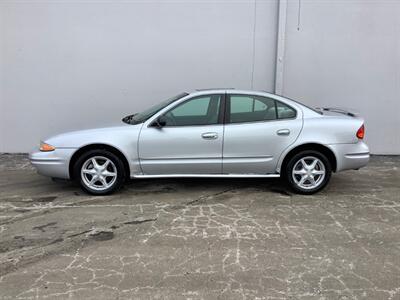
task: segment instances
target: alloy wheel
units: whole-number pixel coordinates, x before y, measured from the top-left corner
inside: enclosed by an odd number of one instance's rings
[[[95,156],[91,157],[84,162],[81,169],[81,177],[84,184],[90,189],[98,191],[103,191],[109,189],[114,184],[117,179],[117,169],[115,165],[109,158],[102,156]]]
[[[324,180],[326,173],[325,165],[319,158],[312,156],[307,156],[298,160],[294,165],[292,172],[292,177],[295,184],[299,187],[303,189],[309,190],[314,189],[321,185]]]

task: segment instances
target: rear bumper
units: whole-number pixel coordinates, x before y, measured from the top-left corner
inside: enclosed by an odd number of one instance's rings
[[[69,163],[72,156],[76,149],[67,148],[69,149],[57,149],[53,151],[49,152],[44,152],[36,151],[30,153],[29,158],[31,163],[36,169],[39,174],[55,178],[70,179],[69,172]]]
[[[351,144],[335,144],[327,145],[334,153],[336,157],[337,161],[337,165],[336,172],[340,171],[352,169],[358,169],[367,165],[369,161],[370,157],[369,149],[367,145],[362,141],[357,142],[359,143]]]

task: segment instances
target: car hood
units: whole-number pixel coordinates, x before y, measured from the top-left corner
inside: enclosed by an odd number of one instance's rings
[[[50,137],[43,141],[58,148],[79,148],[83,146],[96,143],[103,144],[116,145],[126,143],[127,140],[131,141],[136,140],[142,124],[132,125],[127,125],[123,124],[125,125],[111,127],[99,128],[82,130],[69,132]]]

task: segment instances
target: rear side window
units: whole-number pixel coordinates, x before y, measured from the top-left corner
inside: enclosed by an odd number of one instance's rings
[[[271,120],[275,120],[277,116],[276,117],[276,112],[275,101],[269,98],[263,97],[244,95],[231,95],[229,98],[230,103],[229,116],[230,123],[254,122],[258,121]]]
[[[290,119],[296,117],[296,110],[289,106],[283,103],[270,98],[258,96],[246,95],[230,95],[228,100],[229,102],[228,109],[229,123],[240,123],[251,122],[268,121],[280,119]]]
[[[276,100],[277,106],[277,111],[278,119],[287,119],[294,118],[296,115],[296,111],[291,107],[281,102],[277,101]]]

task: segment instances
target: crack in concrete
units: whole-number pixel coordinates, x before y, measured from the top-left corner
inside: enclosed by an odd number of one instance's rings
[[[152,218],[148,219],[139,219],[126,222],[122,223],[124,224],[129,225],[135,225],[144,223],[148,222],[152,222],[157,220],[157,218]]]
[[[186,205],[193,205],[204,201],[208,199],[216,197],[221,195],[232,191],[236,189],[227,189],[222,191],[211,194],[203,195],[193,200],[186,203]]]
[[[134,192],[132,186],[111,197],[76,196],[74,189],[54,193],[53,184],[31,173],[25,175],[37,181],[26,192],[22,187],[16,196],[13,188],[29,169],[16,173],[13,184],[0,191],[0,220],[10,222],[0,225],[0,234],[5,251],[0,254],[0,298],[27,299],[79,298],[114,299],[151,298],[179,299],[183,298],[204,299],[398,299],[400,295],[400,248],[399,239],[400,225],[399,172],[400,159],[382,168],[382,161],[372,162],[368,168],[357,173],[353,171],[334,176],[328,190],[310,197],[281,193],[279,189],[266,187],[264,181],[237,181],[233,193],[232,182],[203,181],[195,184],[187,181],[156,181],[140,183]],[[53,201],[31,201],[30,193],[37,198],[57,196]],[[370,181],[377,177],[383,178],[381,182]],[[169,192],[168,185],[173,185],[174,193]],[[6,176],[0,172],[0,180]]]
[[[37,226],[35,226],[31,229],[36,230],[40,230],[41,232],[45,232],[45,228],[50,227],[52,227],[58,223],[56,222],[51,222],[43,225]]]

